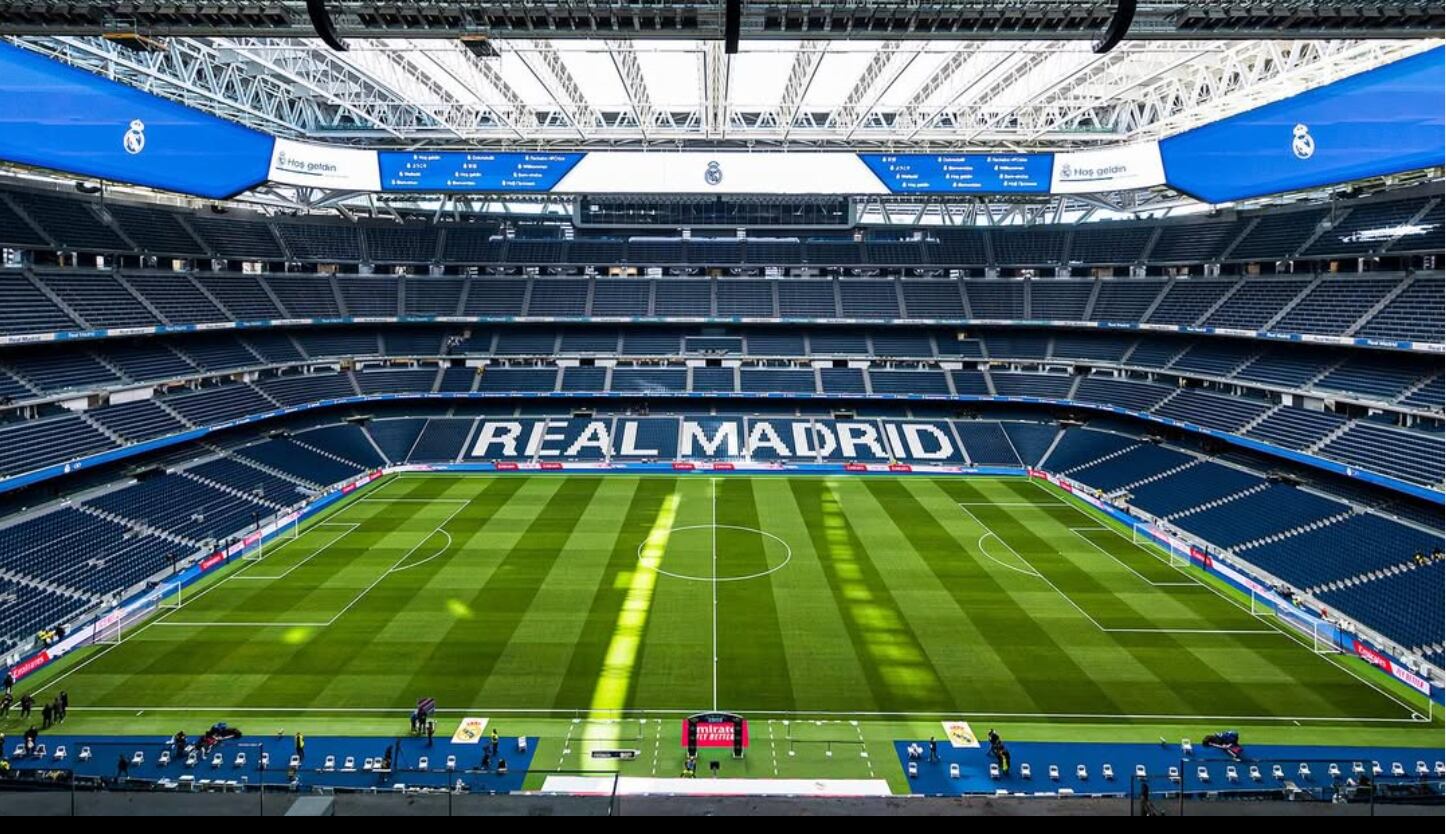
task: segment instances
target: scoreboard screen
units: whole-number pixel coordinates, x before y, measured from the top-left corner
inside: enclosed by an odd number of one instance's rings
[[[547,192],[584,157],[581,153],[440,151],[381,151],[379,157],[381,186],[384,191],[475,192]]]
[[[938,194],[961,193],[1049,193],[1054,158],[1052,154],[966,153],[962,154],[860,154],[861,159],[892,193],[917,193]]]

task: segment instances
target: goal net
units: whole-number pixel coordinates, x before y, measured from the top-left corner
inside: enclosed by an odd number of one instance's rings
[[[290,513],[278,517],[260,526],[258,531],[261,535],[255,546],[244,551],[241,557],[242,561],[259,561],[264,558],[268,548],[278,546],[288,540],[296,538],[299,534],[300,513]]]
[[[126,618],[124,612],[118,608],[104,616],[95,623],[92,641],[96,644],[105,645],[118,645],[121,641]]]
[[[1340,629],[1332,624],[1298,608],[1285,601],[1252,592],[1251,601],[1252,613],[1262,617],[1274,616],[1276,621],[1286,626],[1317,654],[1346,654]]]
[[[1171,567],[1187,567],[1191,562],[1189,548],[1187,544],[1159,530],[1152,525],[1141,523],[1132,524],[1132,541],[1138,547],[1164,553]]]

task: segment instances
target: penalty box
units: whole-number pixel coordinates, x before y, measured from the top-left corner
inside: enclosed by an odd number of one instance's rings
[[[465,499],[433,498],[418,500],[368,496],[353,501],[297,537],[272,545],[263,558],[245,563],[215,585],[194,595],[155,625],[172,626],[326,627],[338,620],[390,575],[441,556],[455,544],[452,535],[443,528],[470,503]],[[258,593],[286,604],[270,620],[264,603],[235,612],[229,596],[238,593]]]

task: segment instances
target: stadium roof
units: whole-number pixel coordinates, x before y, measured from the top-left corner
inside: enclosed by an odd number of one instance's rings
[[[669,148],[1049,151],[1106,146],[1165,136],[1432,48],[1441,43],[1441,3],[1339,3],[1293,0],[1248,8],[1215,2],[1142,2],[1130,38],[1106,54],[1094,54],[1090,43],[1114,4],[1052,1],[743,3],[742,43],[737,55],[725,51],[718,2],[385,3],[329,1],[346,52],[333,51],[316,38],[303,3],[88,3],[0,0],[0,33],[24,47],[280,136],[373,147],[550,149]],[[1133,214],[1160,201],[1187,209],[1195,202],[1157,189],[1150,193],[1047,200],[1041,216],[1063,218],[1100,210]],[[288,196],[303,207],[336,202],[336,194]]]
[[[1114,144],[1171,133],[1412,54],[1441,42],[1441,3],[1340,3],[1294,0],[1248,7],[1211,2],[1143,2],[1128,40],[1106,54],[1094,54],[1090,42],[1110,14],[1113,3],[1054,1],[744,3],[739,54],[726,54],[718,2],[636,0],[632,2],[384,3],[331,0],[327,5],[348,51],[336,53],[317,40],[303,3],[86,3],[0,0],[0,31],[28,47],[277,134],[375,146],[638,147],[741,147],[1048,150]]]

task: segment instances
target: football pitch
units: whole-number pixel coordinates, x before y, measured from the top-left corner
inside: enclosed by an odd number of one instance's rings
[[[189,714],[242,721],[246,715],[384,717],[395,726],[420,697],[435,698],[444,715],[508,716],[513,719],[660,717],[723,709],[758,720],[967,720],[1195,725],[1223,722],[1294,727],[1425,726],[1423,702],[1352,659],[1325,656],[1196,572],[1171,566],[1162,552],[1132,543],[1129,531],[1053,487],[1021,478],[417,474],[389,476],[183,597],[180,604],[127,631],[121,643],[90,648],[34,677],[40,692],[66,689],[80,717],[108,715],[107,730]]]

